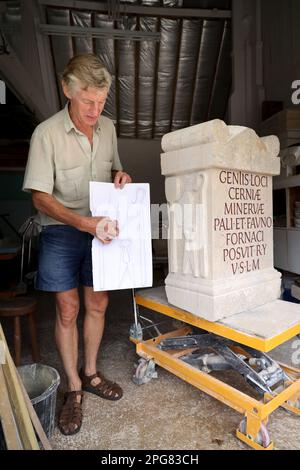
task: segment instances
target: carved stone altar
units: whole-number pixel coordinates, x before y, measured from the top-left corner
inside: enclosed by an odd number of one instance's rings
[[[223,121],[215,120],[164,135],[162,142],[161,169],[166,178],[165,187],[169,210],[169,273],[165,281],[168,301],[172,304],[211,321],[215,321],[242,311],[254,308],[274,300],[280,296],[281,275],[273,266],[272,176],[280,173],[279,146],[278,138],[274,136],[259,138],[253,130],[238,126],[227,126]]]

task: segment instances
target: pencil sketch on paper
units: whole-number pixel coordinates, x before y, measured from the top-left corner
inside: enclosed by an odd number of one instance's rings
[[[119,236],[110,243],[105,245],[95,238],[92,244],[93,282],[95,291],[112,290],[152,286],[152,256],[149,184],[139,183],[126,185],[123,189],[116,189],[112,183],[106,183],[90,182],[90,208],[93,216],[106,216],[118,221],[119,231]]]

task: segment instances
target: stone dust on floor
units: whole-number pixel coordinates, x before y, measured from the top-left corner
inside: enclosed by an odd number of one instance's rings
[[[83,424],[80,432],[73,436],[65,436],[60,433],[57,426],[50,441],[53,449],[112,450],[180,450],[245,450],[250,448],[236,438],[235,433],[242,418],[239,413],[161,368],[157,367],[158,378],[140,386],[134,384],[132,378],[138,358],[135,352],[135,346],[129,340],[129,329],[134,319],[130,290],[111,293],[106,319],[106,327],[99,354],[98,367],[108,378],[119,383],[123,387],[124,395],[120,401],[112,402],[85,392],[83,407]],[[61,383],[57,396],[57,413],[60,408],[66,383],[54,339],[54,303],[50,294],[37,293],[39,304],[37,323],[42,362],[57,369],[61,377]],[[268,428],[276,449],[300,449],[300,418],[279,408],[270,416]],[[271,355],[282,362],[291,364],[300,359],[300,339],[294,338],[272,351]],[[231,384],[249,393],[249,388],[240,377],[232,373],[228,375]],[[31,358],[28,344],[24,334],[23,345],[23,363],[29,363]],[[80,336],[79,368],[82,360],[82,313],[78,321]],[[2,325],[5,329],[9,345],[12,339],[12,332],[9,324]]]

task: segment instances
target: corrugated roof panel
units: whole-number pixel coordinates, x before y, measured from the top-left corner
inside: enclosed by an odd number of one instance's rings
[[[83,28],[92,26],[92,12],[73,10],[71,13],[71,24],[74,26],[79,26]],[[85,53],[89,53],[93,52],[93,38],[83,37],[81,38],[74,38],[73,42],[75,51],[76,54]]]
[[[110,38],[104,38],[98,39],[96,38],[94,42],[95,49],[94,52],[98,54],[110,73],[112,77],[112,83],[109,95],[108,96],[105,107],[104,115],[116,121],[117,117],[116,100],[116,77],[115,58],[114,39]],[[99,14],[95,13],[94,18],[94,26],[104,29],[110,29],[114,28],[114,22],[111,20],[109,20],[107,15]]]
[[[172,114],[172,105],[175,82],[175,73],[177,69],[177,54],[179,41],[180,21],[179,19],[168,19],[162,18],[160,29],[161,35],[159,51],[157,84],[156,89],[155,137],[161,136],[170,131]]]
[[[123,137],[135,137],[136,133],[136,118],[135,114],[136,110],[136,105],[135,94],[136,96],[135,83],[136,66],[135,51],[136,45],[135,41],[125,40],[121,39],[117,44],[118,56],[117,60],[118,68],[118,80],[116,86],[118,109],[118,127],[119,135]],[[121,24],[122,29],[127,29],[131,31],[135,30],[137,25],[137,18],[133,16],[123,18],[125,22]]]
[[[214,86],[208,116],[208,120],[224,117],[227,109],[227,104],[231,88],[232,81],[231,66],[231,22],[226,21],[224,25],[223,37],[222,40],[216,74]]]
[[[204,20],[198,59],[197,74],[194,87],[192,111],[191,114],[191,125],[196,124],[207,120],[211,93],[213,88],[214,79],[216,70],[216,65],[218,60],[220,47],[222,40],[224,22],[219,20]]]
[[[72,37],[70,36],[61,37],[51,36],[51,41],[53,58],[55,66],[56,77],[59,83],[60,81],[60,75],[63,71],[66,65],[70,58],[74,55],[74,51]],[[70,9],[65,9],[47,8],[47,17],[49,24],[70,26]],[[61,104],[63,105],[66,100],[59,84],[58,90],[59,89]]]
[[[152,41],[141,41],[138,46],[139,50],[138,95],[137,132],[139,138],[151,138],[153,130],[153,118],[155,94],[156,66],[156,55],[157,44]],[[140,29],[144,31],[156,32],[158,26],[159,20],[153,17],[140,17]]]
[[[161,15],[162,7],[155,10],[138,8],[138,13],[123,11],[125,0],[121,8],[122,12],[116,21],[109,20],[108,11],[104,12],[104,2],[100,3],[102,10],[98,9],[96,2],[86,2],[87,8],[79,8],[83,2],[64,1],[64,7],[54,6],[46,6],[48,24],[71,27],[110,29],[114,28],[155,32],[159,29],[161,36],[159,42],[142,40],[133,42],[127,39],[118,40],[111,37],[92,38],[85,33],[82,37],[72,36],[72,29],[63,32],[64,36],[55,35],[50,31],[50,40],[52,56],[47,70],[51,70],[51,60],[53,60],[55,77],[58,83],[61,106],[66,102],[60,86],[60,75],[71,57],[76,53],[93,52],[99,55],[112,75],[113,82],[104,113],[116,122],[118,135],[122,137],[158,138],[167,132],[218,117],[224,119],[231,85],[231,21],[222,19],[202,19],[179,17],[175,10],[173,16],[165,17]],[[131,8],[136,4],[156,7],[164,5],[179,7],[204,8],[230,8],[231,0],[204,0],[194,1],[168,0],[133,0]],[[17,32],[5,34],[10,44],[21,55],[23,47],[21,36],[17,36],[21,18],[20,1],[11,1],[1,19],[14,27]],[[95,5],[94,10],[88,9],[88,5]],[[152,15],[147,17],[146,9]],[[21,6],[26,9],[26,1]],[[110,2],[111,8],[115,2]],[[47,22],[41,18],[41,23]],[[40,57],[41,64],[44,57]]]
[[[185,127],[189,126],[191,109],[193,96],[193,89],[194,79],[196,72],[198,54],[202,22],[201,20],[192,20],[184,19],[182,23],[182,28],[180,50],[178,64],[176,91],[174,99],[174,104],[172,122],[172,130],[176,130]]]

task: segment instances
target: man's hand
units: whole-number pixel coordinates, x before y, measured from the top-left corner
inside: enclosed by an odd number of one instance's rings
[[[119,188],[121,189],[127,184],[132,182],[131,176],[126,173],[118,170],[114,176],[114,184],[116,188]]]
[[[115,238],[119,235],[119,231],[118,222],[117,220],[113,220],[108,217],[103,217],[98,223],[96,227],[96,235],[99,240],[103,243],[105,244],[109,243]]]
[[[85,217],[84,220],[85,221],[84,225],[83,230],[91,234],[100,240],[103,244],[107,244],[111,242],[115,238],[119,235],[119,229],[117,220],[113,220],[107,216],[105,217]]]

